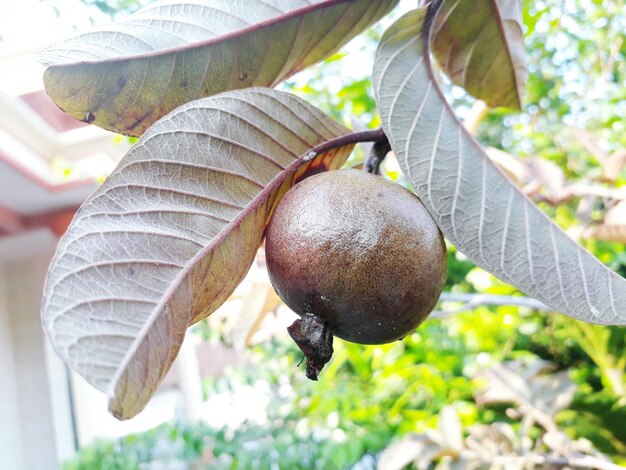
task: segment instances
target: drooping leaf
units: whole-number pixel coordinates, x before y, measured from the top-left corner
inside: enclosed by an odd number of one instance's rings
[[[486,153],[495,164],[527,195],[532,198],[541,196],[544,199],[550,201],[557,201],[567,195],[565,175],[562,169],[552,161],[539,157],[534,157],[521,159],[496,148],[490,147],[485,149]]]
[[[377,468],[379,470],[402,470],[406,468],[413,462],[420,462],[418,468],[425,468],[440,456],[446,449],[442,449],[438,443],[425,434],[410,434],[389,446],[381,453]]]
[[[526,364],[520,361],[510,361],[503,364],[495,364],[477,374],[483,380],[485,387],[476,393],[475,399],[478,404],[483,405],[493,403],[513,403],[520,407],[532,407],[550,417],[555,416],[557,412],[568,407],[572,402],[576,388],[569,376],[568,370],[546,374],[546,370],[550,370],[553,364],[539,360],[534,363]],[[545,426],[549,427],[554,425],[550,422]]]
[[[433,39],[432,50],[439,64],[454,83],[464,88],[470,94],[485,101],[489,106],[504,106],[520,109],[522,104],[527,75],[524,56],[521,0],[478,0],[474,1],[452,0],[444,0],[433,27]]]
[[[230,336],[234,350],[242,351],[251,344],[250,342],[255,333],[258,331],[267,315],[277,309],[281,302],[271,285],[269,279],[266,275],[261,281],[253,282],[246,294],[242,299],[242,304],[238,311],[233,315],[232,322],[232,328],[230,332]]]
[[[438,439],[436,439],[444,448],[449,449],[456,453],[460,453],[463,448],[463,433],[461,421],[456,411],[450,406],[446,406],[440,411],[437,428]]]
[[[626,225],[601,224],[592,231],[591,234],[592,237],[598,240],[621,243],[626,243]]]
[[[125,20],[70,39],[45,49],[37,58],[48,67],[44,76],[46,90],[56,104],[73,117],[123,134],[139,136],[155,121],[181,104],[224,91],[254,86],[273,86],[298,71],[326,57],[390,11],[397,4],[398,0],[255,0],[243,2],[224,0],[185,2],[170,0],[143,9]]]
[[[308,104],[291,95],[267,89],[253,89],[220,94],[184,105],[155,124],[123,159],[115,171],[82,206],[59,245],[48,274],[42,311],[44,326],[58,354],[89,382],[110,396],[109,409],[120,419],[130,418],[141,411],[173,362],[188,326],[211,314],[231,293],[251,266],[270,214],[281,195],[307,172],[339,167],[346,160],[353,146],[345,145],[328,151],[328,141],[343,135],[348,131]]]
[[[599,240],[616,242],[621,243],[626,243],[626,200],[622,200],[606,211],[604,222],[596,227],[591,231],[590,235]]]
[[[465,130],[446,101],[433,76],[427,45],[428,28],[422,33],[423,10],[416,10],[402,17],[385,33],[378,50],[374,70],[374,87],[384,129],[405,175],[412,181],[417,193],[447,238],[476,264],[554,309],[577,319],[599,324],[626,324],[626,281],[606,267],[592,255],[572,240],[517,189],[486,155],[480,146]]]
[[[486,147],[485,151],[488,157],[519,187],[523,187],[531,182],[532,178],[529,173],[528,167],[523,160],[495,147]]]
[[[626,164],[626,149],[620,149],[610,154],[603,148],[597,136],[591,132],[583,129],[571,128],[570,136],[574,138],[592,155],[601,166],[603,170],[605,179],[610,182],[615,182],[619,177],[622,170]]]
[[[510,457],[518,455],[518,451],[522,453],[521,458],[521,463],[515,468],[531,468],[531,464],[524,465],[524,459],[531,459],[534,455],[530,454],[531,450],[525,447],[520,435],[509,423],[500,422],[496,422],[489,425],[477,424],[468,428],[469,435],[466,439],[466,445],[474,465],[478,468],[498,468],[494,465],[489,465],[499,456],[505,456]]]

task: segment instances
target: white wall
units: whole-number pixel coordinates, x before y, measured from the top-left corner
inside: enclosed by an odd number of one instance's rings
[[[20,469],[24,468],[21,449],[21,433],[17,400],[16,374],[14,361],[10,319],[8,310],[7,291],[7,281],[4,268],[0,268],[0,455],[2,459],[2,465],[9,469]]]
[[[39,258],[12,263],[5,266],[6,288],[6,299],[8,303],[9,319],[11,327],[14,366],[16,371],[17,409],[19,416],[21,443],[24,468],[31,470],[51,470],[57,468],[56,442],[53,430],[51,404],[48,386],[48,373],[46,367],[44,341],[39,312],[43,282],[48,262],[46,259]]]
[[[77,443],[75,437],[75,424],[73,420],[72,409],[73,402],[70,398],[71,380],[68,369],[53,349],[50,341],[45,341],[45,356],[50,397],[51,415],[56,445],[57,457],[57,461],[62,462],[75,455]]]
[[[39,312],[45,276],[55,242],[54,237],[49,235],[28,246],[19,246],[19,241],[4,242],[0,248],[8,250],[13,256],[0,256],[0,333],[0,468],[9,470],[52,470],[59,468],[59,463],[74,454],[74,438],[66,372],[65,367],[51,350],[43,333]]]
[[[0,470],[52,470],[75,453],[75,441],[81,446],[87,445],[97,437],[113,438],[150,429],[179,415],[193,421],[198,420],[201,397],[198,366],[193,340],[186,341],[175,368],[187,394],[163,386],[149,403],[145,410],[132,420],[119,422],[107,411],[107,397],[73,373],[69,384],[66,368],[53,351],[43,332],[40,317],[40,306],[44,280],[55,241],[50,235],[31,234],[24,237],[12,237],[11,241],[0,241]],[[70,401],[70,393],[73,393],[74,423]]]

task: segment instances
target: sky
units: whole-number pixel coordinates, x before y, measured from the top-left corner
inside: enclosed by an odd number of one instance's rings
[[[17,49],[34,44],[39,44],[51,39],[57,39],[61,36],[67,35],[90,26],[90,15],[98,14],[77,0],[0,0],[0,32],[4,45]],[[62,15],[58,16],[56,11],[63,11]]]

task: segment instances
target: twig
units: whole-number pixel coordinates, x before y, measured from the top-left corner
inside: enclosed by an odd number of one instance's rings
[[[545,196],[541,195],[534,198],[535,201],[547,202],[549,205],[556,206],[565,203],[577,197],[591,196],[617,200],[622,200],[626,199],[626,191],[622,188],[609,188],[597,185],[592,185],[581,183],[576,183],[565,187],[557,193]]]
[[[380,171],[380,166],[382,162],[386,156],[391,150],[391,146],[387,138],[380,140],[374,143],[370,152],[367,158],[363,169],[372,174],[378,175]]]
[[[558,427],[550,415],[537,407],[513,386],[507,380],[505,373],[505,369],[501,364],[496,364],[489,370],[488,374],[494,379],[498,381],[508,389],[511,394],[513,394],[515,402],[519,407],[520,412],[524,415],[531,416],[533,420],[541,426],[548,432],[558,432]]]
[[[485,119],[489,112],[489,108],[483,100],[477,100],[473,105],[470,111],[465,119],[463,123],[468,131],[471,135],[475,135],[481,122]]]
[[[526,456],[506,456],[500,457],[498,456],[487,459],[479,458],[484,462],[508,468],[513,464],[531,464],[537,466],[551,466],[559,468],[563,468],[567,467],[574,468],[602,470],[624,470],[626,467],[621,466],[613,463],[593,456],[575,457],[548,456],[546,455],[528,455]]]
[[[517,306],[529,308],[536,310],[549,311],[553,310],[541,302],[533,298],[521,296],[510,296],[486,294],[479,293],[473,294],[453,293],[443,292],[439,300],[441,302],[462,302],[465,304],[458,308],[446,310],[433,311],[429,318],[442,318],[466,311],[470,311],[479,306],[491,305],[492,306]]]
[[[315,156],[346,145],[355,144],[361,142],[377,142],[386,141],[387,137],[382,128],[370,131],[354,132],[343,135],[327,141],[312,149],[308,153],[305,157],[305,160],[313,159]]]

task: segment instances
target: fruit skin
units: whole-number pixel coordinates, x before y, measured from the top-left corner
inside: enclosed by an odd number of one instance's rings
[[[287,192],[277,206],[266,232],[266,257],[270,279],[277,293],[289,307],[301,316],[312,312],[327,323],[332,334],[348,341],[364,344],[383,344],[402,338],[422,323],[436,304],[446,279],[447,261],[444,239],[436,224],[418,198],[404,187],[378,176],[355,170],[339,170],[314,175],[297,184]]]

